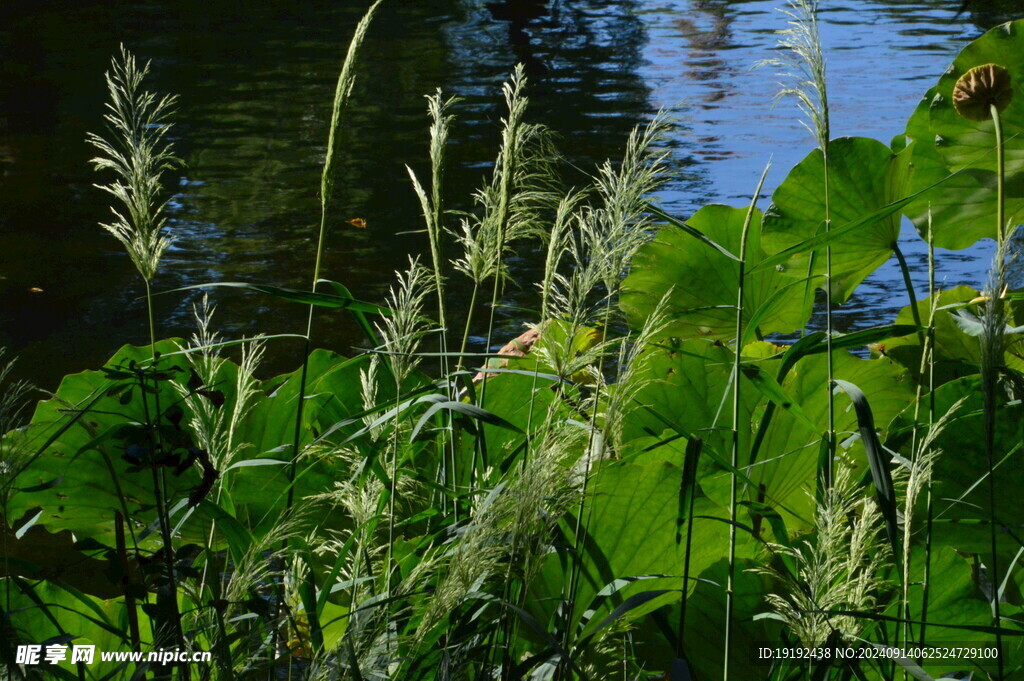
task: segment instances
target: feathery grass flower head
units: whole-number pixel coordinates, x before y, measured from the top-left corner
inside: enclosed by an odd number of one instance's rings
[[[992,106],[1000,113],[1007,107],[1012,99],[1012,82],[1008,70],[998,65],[990,63],[972,68],[958,79],[953,89],[953,103],[957,113],[968,120],[981,121],[989,119]]]
[[[542,213],[557,206],[557,196],[552,190],[555,180],[551,162],[554,155],[549,131],[541,125],[527,123],[524,119],[529,99],[525,95],[527,79],[520,63],[503,89],[508,114],[502,119],[501,145],[490,180],[474,193],[474,202],[480,208],[479,215],[468,215],[452,234],[462,251],[461,257],[452,260],[453,267],[478,285],[493,277],[503,282],[509,276],[504,257],[513,253],[513,243],[530,238],[544,238]]]
[[[418,258],[409,257],[409,267],[404,271],[396,273],[396,285],[391,288],[388,297],[388,302],[393,314],[383,318],[383,323],[376,325],[382,341],[383,348],[388,354],[392,372],[398,385],[405,381],[421,359],[417,354],[420,340],[429,332],[428,323],[423,314],[424,299],[431,292],[432,282],[427,269],[421,265]]]
[[[838,467],[834,485],[827,489],[815,512],[815,534],[794,546],[772,545],[773,552],[792,557],[797,569],[796,574],[778,571],[775,567],[758,567],[751,570],[777,579],[781,590],[766,595],[767,606],[807,648],[820,646],[834,633],[857,636],[863,629],[865,621],[852,615],[832,613],[836,611],[872,612],[879,608],[879,594],[890,585],[885,576],[892,557],[882,534],[882,518],[877,503],[856,484],[851,467]]]
[[[167,121],[177,97],[166,95],[162,97],[143,89],[143,82],[149,70],[149,63],[140,66],[133,55],[122,45],[119,57],[114,57],[106,77],[109,99],[104,118],[108,125],[109,138],[89,132],[87,141],[100,152],[91,162],[96,170],[112,170],[117,178],[111,183],[97,186],[112,195],[120,205],[111,206],[114,221],[100,225],[124,245],[131,259],[146,282],[151,281],[157,271],[160,259],[171,243],[171,238],[164,234],[166,201],[161,181],[163,172],[180,166],[182,162],[173,155],[172,145],[166,138],[170,125]]]
[[[779,10],[789,18],[788,24],[789,28],[779,31],[778,45],[782,52],[780,56],[758,62],[757,66],[769,66],[779,69],[780,89],[776,96],[776,102],[791,95],[797,99],[799,107],[810,121],[801,121],[814,136],[823,152],[827,147],[830,137],[830,128],[826,84],[826,68],[817,21],[817,0],[789,0],[787,8]]]

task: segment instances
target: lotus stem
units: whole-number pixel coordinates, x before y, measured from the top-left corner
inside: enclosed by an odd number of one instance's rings
[[[908,295],[910,308],[912,313],[915,325],[918,327],[917,335],[919,342],[923,348],[925,344],[925,339],[921,314],[918,308],[918,303],[907,261],[897,241],[895,241],[890,245],[897,258]]]
[[[992,564],[989,573],[992,586],[992,608],[996,628],[997,668],[997,679],[1003,679],[1002,642],[1000,604],[999,570],[995,483],[995,436],[997,409],[996,396],[999,366],[1002,362],[1003,348],[1003,306],[1002,293],[1004,286],[1005,244],[1004,189],[1004,152],[1000,110],[993,102],[988,106],[995,129],[997,161],[997,188],[996,211],[998,241],[995,268],[995,284],[988,293],[989,300],[986,305],[985,330],[982,336],[982,378],[984,389],[984,434],[988,471],[988,501],[990,509],[990,547]]]
[[[983,390],[984,428],[984,446],[987,459],[991,565],[987,566],[992,588],[992,609],[996,629],[997,666],[999,679],[1003,678],[1002,645],[998,559],[997,517],[995,503],[995,438],[997,402],[996,396],[999,370],[1003,362],[1005,315],[1002,294],[1005,287],[1006,247],[1004,204],[1004,144],[1000,114],[1009,105],[1013,94],[1010,73],[1001,66],[990,63],[971,68],[957,80],[953,90],[954,109],[965,119],[980,122],[991,118],[995,132],[997,167],[996,221],[997,249],[989,284],[981,334],[981,375]]]
[[[996,211],[998,244],[1002,244],[1005,239],[1005,196],[1004,192],[1005,170],[1005,153],[1003,141],[1003,135],[1000,112],[995,104],[990,104],[990,113],[994,126],[996,141],[997,179],[997,198]]]

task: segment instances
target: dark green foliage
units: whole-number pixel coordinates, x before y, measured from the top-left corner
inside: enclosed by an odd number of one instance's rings
[[[644,192],[656,186],[663,158],[651,146],[663,121],[631,139],[622,172],[604,166],[596,190],[562,203],[540,298],[547,314],[496,357],[467,354],[467,339],[434,322],[422,303],[437,294],[437,319],[446,319],[445,273],[410,265],[386,305],[361,301],[336,281],[301,292],[263,284],[220,284],[272,296],[275,304],[329,307],[360,328],[374,349],[351,359],[309,347],[296,371],[262,381],[255,374],[261,352],[287,352],[285,337],[220,342],[201,313],[197,339],[121,348],[101,369],[71,375],[24,420],[14,400],[1,400],[2,542],[0,652],[13,678],[159,678],[156,668],[127,663],[18,668],[11,664],[17,644],[87,643],[106,651],[182,646],[212,652],[213,663],[166,667],[162,678],[261,679],[708,679],[891,679],[973,672],[975,678],[1017,678],[1024,668],[1024,544],[1022,293],[1006,292],[1003,344],[993,351],[985,316],[993,296],[962,287],[936,292],[886,324],[848,334],[809,330],[809,291],[826,286],[839,303],[892,254],[902,213],[924,226],[931,203],[935,244],[960,247],[988,235],[996,183],[984,155],[996,142],[986,123],[954,119],[947,99],[958,73],[987,60],[1006,64],[1018,92],[1024,79],[1024,23],[997,28],[968,47],[919,108],[895,149],[864,138],[835,139],[811,154],[791,171],[764,212],[711,204],[685,221],[651,209],[664,226],[647,242]],[[999,640],[1002,668],[987,660],[757,661],[757,647],[830,645],[832,650],[927,644],[994,647]],[[531,183],[494,182],[468,225],[482,223],[494,206],[515,207],[537,229],[558,203]],[[1020,203],[1020,95],[1005,109],[1007,204],[1011,216]],[[435,240],[456,234],[469,249],[477,232],[455,230],[442,208],[443,149],[433,148],[432,197],[425,215]],[[505,93],[518,121],[525,112],[524,77]],[[347,68],[339,85],[335,119],[340,121],[351,87]],[[421,351],[419,341],[439,333],[441,353]],[[982,396],[982,358],[990,378],[996,389]],[[635,254],[620,290],[614,275]],[[328,167],[343,148],[334,136]],[[334,183],[327,167],[323,208]],[[495,275],[504,265],[476,262]]]

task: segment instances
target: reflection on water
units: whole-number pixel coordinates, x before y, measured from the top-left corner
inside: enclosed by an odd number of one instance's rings
[[[61,374],[99,364],[121,340],[144,341],[140,283],[116,242],[96,227],[107,211],[104,196],[93,187],[84,132],[100,128],[104,92],[101,75],[120,41],[153,62],[152,87],[181,95],[174,135],[188,167],[176,176],[172,226],[179,238],[165,260],[156,288],[166,290],[201,282],[243,280],[305,287],[312,266],[319,181],[331,97],[345,44],[365,3],[295,2],[144,2],[113,8],[99,2],[66,3],[14,0],[0,36],[0,182],[0,343],[22,355],[20,373],[52,387]],[[745,203],[766,160],[773,158],[772,185],[813,146],[788,101],[773,109],[774,75],[750,67],[770,54],[784,19],[768,0],[425,0],[387,3],[366,41],[332,213],[325,276],[343,282],[361,298],[381,300],[393,270],[404,265],[408,253],[426,253],[418,211],[403,165],[426,173],[425,95],[440,87],[459,98],[447,186],[451,208],[469,208],[465,200],[487,171],[496,147],[501,108],[500,83],[516,62],[524,62],[530,76],[531,117],[556,131],[567,159],[566,182],[579,186],[592,166],[618,154],[630,128],[660,107],[678,107],[677,131],[670,141],[675,175],[660,199],[678,215],[689,215],[705,202]],[[938,0],[846,0],[824,3],[820,24],[828,58],[834,133],[890,138],[899,132],[921,94],[965,43],[1011,10],[997,2]],[[303,311],[255,296],[217,291],[218,325],[226,335],[294,332],[301,327]],[[847,327],[876,323],[904,303],[895,266],[887,266],[867,282],[839,315]],[[979,284],[990,251],[981,246],[964,253],[942,254],[940,277]],[[158,297],[162,334],[189,335],[195,292]],[[344,352],[358,339],[345,315],[320,314],[315,342]],[[919,283],[926,272],[921,241],[905,229],[905,247]],[[519,281],[532,281],[536,258],[527,253],[516,264]],[[518,313],[503,309],[503,333],[518,333]],[[531,305],[531,290],[511,287],[509,302]],[[364,217],[368,229],[358,231],[346,222]],[[277,370],[296,364],[283,350]]]

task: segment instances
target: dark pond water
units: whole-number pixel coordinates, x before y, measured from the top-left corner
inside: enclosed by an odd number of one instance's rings
[[[104,69],[120,41],[153,63],[151,86],[181,96],[174,136],[188,168],[176,176],[171,227],[178,238],[155,284],[162,290],[203,282],[240,280],[307,287],[314,255],[319,175],[334,84],[348,38],[367,2],[224,1],[108,3],[8,0],[0,30],[0,345],[21,356],[17,373],[52,388],[62,374],[96,366],[123,342],[145,340],[140,281],[117,243],[97,227],[108,209],[87,161],[86,131],[101,129]],[[769,55],[784,21],[771,1],[689,0],[502,0],[389,0],[368,38],[357,84],[324,272],[364,299],[381,301],[392,274],[410,254],[427,253],[424,236],[400,234],[422,227],[403,163],[425,172],[426,126],[423,95],[439,88],[459,97],[448,186],[452,207],[459,207],[487,170],[497,142],[501,82],[518,60],[525,63],[531,78],[531,118],[559,132],[565,157],[583,170],[618,154],[630,129],[660,107],[675,107],[679,117],[670,145],[676,172],[660,198],[671,211],[685,217],[709,201],[744,204],[767,160],[773,158],[768,191],[813,147],[790,102],[773,109],[773,75],[750,67]],[[981,0],[823,0],[820,26],[828,56],[834,134],[889,138],[901,131],[916,102],[963,45],[1015,9]],[[304,310],[239,292],[218,292],[217,327],[226,335],[296,332],[303,328]],[[895,266],[886,266],[867,282],[839,315],[846,328],[881,322],[906,302]],[[940,277],[951,283],[980,284],[992,249],[983,243],[967,251],[941,254]],[[189,335],[194,295],[171,294],[157,299],[160,335]],[[347,316],[324,313],[315,322],[315,344],[347,353],[358,339]],[[907,226],[903,238],[918,281],[924,282],[923,244]],[[275,352],[278,370],[295,366],[300,349],[288,345]],[[535,258],[525,252],[516,268],[518,281],[531,281]],[[519,314],[502,311],[503,331],[518,332]],[[510,300],[529,305],[529,289],[510,292]],[[367,230],[353,229],[347,219],[366,218]]]

